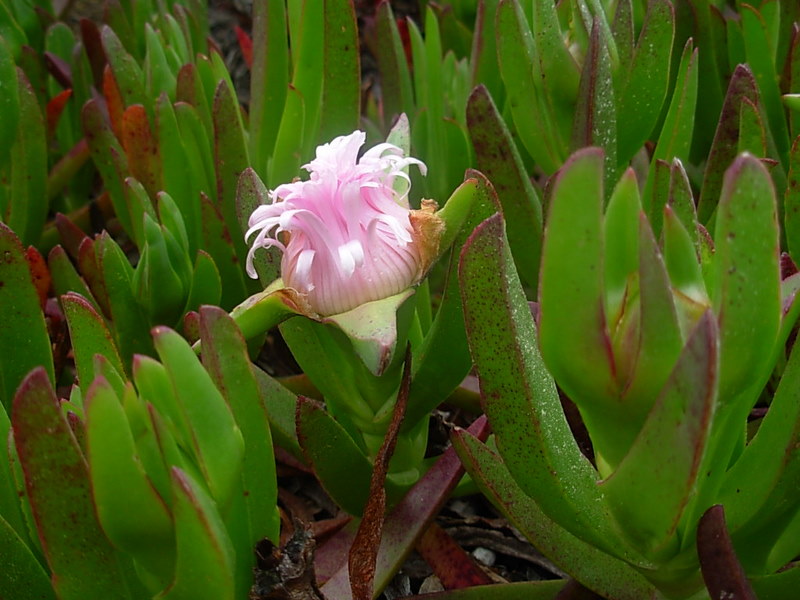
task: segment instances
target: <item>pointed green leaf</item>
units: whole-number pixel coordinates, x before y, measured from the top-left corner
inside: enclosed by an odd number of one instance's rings
[[[467,119],[471,141],[475,149],[477,168],[488,176],[495,188],[507,222],[509,240],[517,269],[523,282],[535,292],[537,287],[541,252],[543,219],[541,201],[531,182],[512,137],[486,87],[478,86],[470,96],[467,107]]]
[[[191,433],[192,449],[215,500],[222,507],[226,507],[240,484],[244,447],[242,435],[223,397],[187,342],[177,333],[165,327],[156,327],[153,331],[155,347],[169,375],[178,404]]]
[[[307,462],[311,465],[320,482],[337,505],[352,515],[361,516],[369,494],[372,466],[369,460],[345,430],[319,403],[301,396],[298,400],[297,411],[297,436]]]
[[[604,313],[603,244],[601,225],[603,200],[603,155],[599,149],[588,149],[576,153],[560,171],[553,185],[543,247],[539,294],[540,310],[540,338],[542,353],[553,376],[576,403],[616,396],[614,366]],[[582,373],[578,379],[574,373]]]
[[[104,321],[87,300],[75,293],[68,293],[60,298],[61,304],[65,314],[75,357],[76,367],[81,390],[85,395],[95,377],[93,365],[93,359],[96,354],[106,357],[120,374],[125,372],[122,362],[111,334]]]
[[[39,535],[52,575],[52,585],[61,600],[84,600],[88,598],[129,598],[116,554],[100,528],[93,505],[87,464],[64,416],[44,368],[38,367],[29,374],[20,386],[14,400],[13,422],[14,440],[25,477],[26,488]]]
[[[561,522],[567,522],[585,538],[610,551],[625,553],[626,549],[616,542],[616,535],[610,530],[607,509],[597,487],[598,474],[582,454],[573,437],[563,413],[555,384],[538,352],[535,326],[512,263],[500,216],[495,215],[481,224],[472,235],[462,251],[459,273],[465,317],[470,348],[480,382],[483,407],[498,438],[498,446],[509,469],[522,489],[537,500],[549,517]],[[598,177],[601,164],[598,159],[596,166]]]
[[[11,414],[12,397],[23,378],[33,368],[40,365],[45,368],[50,381],[54,380],[53,358],[47,328],[22,245],[16,234],[0,222],[0,313],[4,318],[3,332],[0,338],[0,399],[7,413]]]
[[[653,557],[676,550],[678,541],[674,534],[689,497],[693,492],[710,427],[716,399],[717,368],[716,329],[712,313],[706,312],[695,329],[632,447],[612,476],[601,484],[620,527],[633,542]]]
[[[265,537],[278,544],[280,522],[277,507],[277,487],[273,449],[267,410],[260,397],[258,386],[251,365],[244,339],[231,318],[221,308],[206,306],[200,309],[200,322],[203,362],[229,406],[242,435],[246,451],[243,461],[242,474],[244,501],[246,505],[249,530],[249,548]]]
[[[174,496],[173,512],[175,523],[177,555],[174,580],[170,587],[156,596],[154,600],[184,600],[190,598],[196,599],[233,600],[235,587],[234,575],[235,555],[215,502],[192,477],[174,466],[171,470],[172,487]]]
[[[359,127],[361,88],[358,32],[353,0],[324,0],[324,19],[323,50],[322,54],[324,77],[323,81],[319,139],[326,142],[339,135],[348,134]]]
[[[658,0],[647,4],[647,13],[629,66],[621,77],[620,85],[615,88],[617,119],[625,125],[618,128],[618,162],[625,165],[648,138],[657,121],[666,96],[670,78],[670,61],[675,29],[675,18],[673,6],[666,0]],[[620,1],[619,8],[627,3]]]
[[[87,456],[94,500],[99,520],[106,534],[116,547],[128,552],[146,569],[160,581],[162,590],[169,581],[174,564],[172,519],[163,500],[149,480],[139,459],[125,412],[119,398],[104,378],[97,378],[86,395],[86,422]],[[135,505],[135,512],[129,509]]]
[[[4,569],[0,573],[0,597],[18,600],[55,600],[56,596],[47,573],[26,544],[2,516],[0,518],[0,546],[3,550]]]
[[[560,568],[590,589],[604,596],[630,600],[639,600],[653,596],[653,589],[632,567],[575,536],[545,514],[536,502],[522,491],[501,459],[486,446],[462,430],[456,430],[452,438],[454,447],[481,491],[514,525],[524,536]]]

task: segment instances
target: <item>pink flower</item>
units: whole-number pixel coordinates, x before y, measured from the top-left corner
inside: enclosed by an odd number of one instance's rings
[[[252,262],[255,249],[276,246],[283,252],[281,267],[283,283],[304,295],[312,310],[324,316],[346,312],[365,303],[397,294],[420,281],[437,251],[440,226],[429,205],[418,211],[410,211],[407,198],[410,181],[403,168],[416,164],[424,174],[426,166],[417,159],[403,156],[400,148],[386,142],[367,150],[359,160],[358,153],[365,140],[364,132],[356,131],[317,148],[316,158],[303,167],[310,173],[310,179],[281,185],[270,193],[271,203],[257,208],[250,217],[246,239],[257,233],[248,255],[247,270],[251,278],[256,276]]]

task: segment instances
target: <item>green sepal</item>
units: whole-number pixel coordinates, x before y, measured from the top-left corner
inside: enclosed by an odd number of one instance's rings
[[[380,376],[394,363],[405,345],[408,329],[415,302],[410,300],[415,291],[410,288],[400,293],[380,300],[365,303],[349,311],[323,318],[322,323],[334,323],[350,340],[356,353],[373,375]],[[401,351],[397,352],[398,346]]]

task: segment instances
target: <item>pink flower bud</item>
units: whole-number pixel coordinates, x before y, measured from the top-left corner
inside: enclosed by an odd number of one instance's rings
[[[316,158],[303,167],[310,172],[310,179],[281,185],[269,193],[273,202],[257,208],[250,217],[246,240],[256,233],[247,261],[247,272],[252,277],[256,276],[252,261],[255,250],[261,247],[277,246],[283,253],[281,271],[284,285],[304,295],[312,309],[323,316],[346,312],[365,303],[397,294],[420,281],[436,253],[441,226],[429,206],[417,212],[409,209],[407,197],[410,181],[404,168],[415,163],[424,174],[426,166],[417,159],[403,156],[399,147],[386,143],[375,146],[358,159],[358,153],[365,140],[364,132],[356,131],[317,148]]]

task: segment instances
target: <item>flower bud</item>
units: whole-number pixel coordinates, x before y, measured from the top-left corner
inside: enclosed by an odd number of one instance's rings
[[[353,309],[365,303],[395,295],[419,282],[436,256],[442,226],[438,217],[433,214],[433,203],[425,203],[422,210],[409,210],[407,197],[410,181],[405,169],[416,164],[424,174],[426,166],[417,159],[403,156],[400,148],[388,143],[376,145],[358,158],[359,150],[366,140],[364,132],[356,131],[317,148],[316,158],[303,167],[311,174],[309,180],[282,184],[270,192],[271,203],[259,207],[251,214],[246,239],[256,234],[247,258],[247,273],[254,278],[253,255],[257,248],[275,246],[283,252],[281,271],[284,285],[304,295],[310,308],[321,316],[336,315]]]

